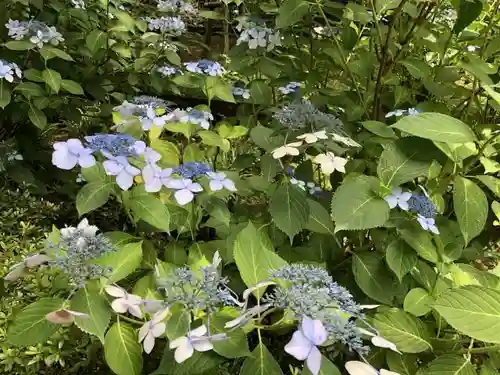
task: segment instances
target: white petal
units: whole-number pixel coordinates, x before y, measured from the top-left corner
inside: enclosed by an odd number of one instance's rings
[[[258,283],[254,286],[249,288],[244,291],[242,296],[244,300],[247,300],[253,291],[254,291],[262,287],[266,287],[271,285],[275,285],[277,284],[273,281],[263,281]]]
[[[397,197],[393,196],[394,195],[391,195],[384,197],[384,199],[388,204],[391,209],[395,208],[397,206],[398,202],[398,201]]]
[[[167,182],[166,187],[179,190],[185,188],[185,185],[184,180],[176,179],[172,179]]]
[[[143,316],[142,310],[141,310],[140,306],[129,304],[128,307],[128,312],[134,316],[141,319]]]
[[[63,170],[69,170],[75,167],[78,161],[78,157],[70,153],[65,150],[58,150],[52,153],[52,164]]]
[[[321,353],[317,347],[313,346],[309,355],[306,362],[308,368],[312,374],[313,375],[318,375],[319,372],[321,367],[321,360],[322,358]]]
[[[103,166],[107,175],[111,175],[114,176],[119,174],[124,168],[125,167],[117,162],[118,161],[112,160],[107,160],[103,162]]]
[[[126,294],[125,290],[121,288],[111,285],[107,285],[109,286],[105,286],[105,290],[107,293],[108,294],[114,297],[124,297]]]
[[[402,200],[400,199],[402,198],[398,199],[398,205],[402,210],[407,211],[409,210],[409,207],[408,202]]]
[[[87,155],[81,155],[78,160],[78,164],[83,168],[88,168],[94,166],[96,163],[96,161],[93,155],[89,154]]]
[[[320,345],[324,343],[327,339],[327,334],[326,330],[321,321],[317,319],[315,320],[305,317],[304,316],[301,326],[301,330],[304,336],[311,342],[315,345]]]
[[[169,314],[170,314],[170,310],[167,308],[164,309],[155,313],[153,317],[153,321],[156,325],[157,324],[161,322],[166,319]]]
[[[128,307],[128,306],[124,301],[122,298],[114,300],[111,304],[111,306],[114,311],[118,313],[124,313],[127,311]]]
[[[174,357],[174,358],[177,363],[181,363],[188,359],[192,356],[194,352],[194,348],[193,347],[187,338],[184,339],[186,339],[186,343],[184,345],[178,346],[175,352]]]
[[[190,202],[194,199],[194,194],[190,191],[186,189],[182,189],[175,192],[175,198],[178,204],[182,206]]]
[[[345,367],[347,371],[350,375],[378,375],[378,373],[376,369],[375,369],[371,366],[363,362],[357,361],[349,361],[345,363]]]
[[[205,335],[208,331],[206,325],[201,325],[195,329],[191,330],[189,334],[192,337],[200,337]]]
[[[4,278],[5,281],[14,281],[22,277],[26,274],[26,269],[24,265],[25,264],[21,262],[11,268],[10,271]]]
[[[155,344],[155,337],[149,332],[146,336],[143,343],[144,350],[147,354],[151,353],[152,350]]]
[[[187,186],[187,188],[192,192],[202,192],[203,190],[202,186],[198,183],[192,183]]]
[[[301,141],[297,141],[299,142],[294,142],[284,145],[290,147],[295,147],[293,148],[301,146],[304,143]]]
[[[148,192],[157,192],[161,190],[163,184],[161,179],[156,177],[151,180],[145,181],[145,191]]]
[[[211,180],[209,183],[210,189],[213,191],[219,191],[223,189],[223,183],[221,181],[217,180]]]
[[[139,330],[138,336],[139,342],[143,341],[149,332],[150,322],[149,321],[144,324],[144,326],[143,324]]]
[[[400,187],[396,187],[392,189],[392,193],[391,194],[398,197],[402,194],[402,188]]]
[[[133,176],[129,174],[124,170],[118,174],[116,178],[116,182],[121,189],[125,191],[127,191],[133,184]]]
[[[274,159],[279,159],[283,157],[287,154],[286,149],[287,148],[281,147],[278,148],[272,151],[272,155]]]
[[[72,153],[78,155],[84,148],[80,140],[78,139],[69,139],[67,140],[68,150]]]
[[[50,260],[51,258],[44,254],[38,254],[25,258],[24,263],[26,267],[31,268],[36,267]]]
[[[313,346],[311,342],[304,336],[300,330],[295,331],[290,342],[287,343],[284,348],[285,352],[291,355],[299,360],[305,360],[308,356]]]
[[[189,340],[187,337],[183,336],[181,337],[180,337],[170,341],[169,346],[170,349],[173,349],[182,346],[186,345],[186,342],[189,342]]]
[[[372,344],[378,347],[383,348],[387,348],[396,352],[400,353],[395,344],[387,340],[380,336],[373,336],[371,340]]]
[[[412,193],[406,192],[405,192],[400,195],[399,199],[406,202],[407,201],[412,197]]]
[[[380,369],[380,375],[400,375],[399,373],[391,371],[384,369]]]
[[[286,152],[288,155],[295,156],[299,155],[300,152],[299,151],[297,148],[289,147],[287,147],[286,150]]]
[[[226,179],[222,181],[222,183],[227,190],[232,191],[237,191],[237,190],[233,181],[228,179]]]
[[[207,338],[203,337],[205,338],[201,338],[195,339],[197,338],[192,339],[192,345],[195,350],[199,352],[205,352],[213,349],[213,345],[211,341]]]
[[[162,322],[155,325],[154,326],[151,331],[152,335],[155,337],[159,337],[163,335],[165,333],[166,329],[166,324]]]

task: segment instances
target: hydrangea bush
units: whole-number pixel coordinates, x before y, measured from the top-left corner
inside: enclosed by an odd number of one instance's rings
[[[432,3],[407,0],[343,4],[324,1],[287,0],[274,2],[224,1],[213,11],[190,2],[161,0],[154,6],[123,1],[49,1],[3,4],[5,25],[0,64],[0,104],[2,121],[31,122],[42,132],[68,120],[80,130],[58,135],[51,144],[51,170],[81,184],[75,202],[79,218],[49,234],[44,248],[14,265],[4,279],[12,289],[26,275],[50,268],[64,283],[52,296],[36,300],[13,318],[6,337],[11,345],[31,345],[49,340],[62,326],[75,326],[101,341],[106,364],[117,375],[140,375],[162,353],[155,374],[203,374],[226,362],[237,363],[239,374],[331,374],[346,370],[350,375],[496,372],[499,366],[500,280],[496,264],[500,202],[498,113],[500,94],[496,92],[498,44],[498,2],[465,1]],[[113,207],[125,213],[121,227],[102,233],[92,220]],[[201,21],[209,29],[215,19],[223,28],[223,47],[204,46],[198,33]],[[81,115],[67,118],[58,112],[69,106]],[[84,126],[97,111],[98,126]],[[24,162],[9,150],[11,164]]]

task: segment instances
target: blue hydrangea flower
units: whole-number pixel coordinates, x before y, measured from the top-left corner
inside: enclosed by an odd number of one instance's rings
[[[158,66],[156,70],[165,77],[168,77],[179,74],[179,75],[183,75],[183,72],[177,68],[175,67],[170,66],[166,64],[165,64],[161,66]]]
[[[167,33],[178,36],[183,34],[186,30],[186,26],[184,22],[178,17],[162,17],[155,19],[148,19],[149,23],[148,25],[148,29],[153,31],[158,29],[162,33]]]
[[[213,115],[209,112],[199,110],[191,108],[187,108],[184,114],[179,117],[179,121],[186,123],[188,122],[199,125],[202,128],[206,130],[210,128],[210,121],[214,119]]]
[[[232,92],[234,97],[235,96],[240,96],[244,98],[245,99],[249,99],[250,97],[250,91],[247,89],[240,87],[233,87]]]
[[[222,66],[217,62],[211,60],[203,59],[196,62],[189,62],[184,64],[187,70],[194,73],[204,74],[212,76],[221,76],[224,72]]]
[[[282,93],[286,95],[291,93],[295,93],[297,90],[297,89],[301,87],[301,84],[298,82],[292,81],[283,87],[279,87],[278,91],[279,90]]]
[[[434,204],[426,195],[420,194],[413,194],[409,200],[407,201],[409,209],[413,212],[426,218],[435,218],[437,212],[436,208]]]
[[[86,136],[85,139],[88,143],[88,147],[94,151],[100,151],[116,157],[119,156],[125,156],[125,157],[137,155],[139,150],[135,147],[137,141],[132,137],[128,135],[124,134],[97,134],[93,136]]]
[[[388,112],[385,117],[386,118],[395,117],[410,116],[417,115],[424,112],[422,110],[414,108],[409,108],[407,109],[400,109]]]
[[[199,177],[207,174],[208,172],[212,172],[212,169],[207,165],[203,163],[199,162],[187,162],[174,169],[174,173],[181,175],[184,179],[191,179]]]

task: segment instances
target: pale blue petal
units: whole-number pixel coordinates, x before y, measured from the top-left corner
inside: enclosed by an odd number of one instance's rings
[[[326,341],[327,337],[327,333],[325,328],[320,320],[313,320],[307,317],[304,317],[302,322],[301,329],[305,337],[311,341],[315,345],[321,345]]]
[[[287,343],[284,349],[286,353],[287,353],[299,360],[305,360],[308,356],[313,346],[311,342],[303,335],[301,331],[295,331],[289,343]]]
[[[126,191],[132,186],[133,182],[133,176],[128,173],[124,170],[118,174],[116,178],[116,182],[121,189],[125,191]]]
[[[321,361],[322,357],[320,352],[318,348],[314,346],[311,350],[306,362],[308,368],[312,374],[313,375],[318,375],[321,367]]]
[[[194,199],[194,194],[190,191],[187,189],[184,189],[176,191],[175,196],[175,198],[179,205],[183,206],[184,205],[190,202]]]

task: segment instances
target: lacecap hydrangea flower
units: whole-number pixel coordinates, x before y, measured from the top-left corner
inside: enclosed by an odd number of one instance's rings
[[[156,70],[165,77],[169,77],[175,75],[183,75],[184,73],[179,69],[175,67],[173,67],[167,64],[165,64],[161,66],[158,66]]]
[[[210,121],[214,119],[213,115],[209,112],[192,108],[188,108],[185,110],[177,109],[173,111],[166,116],[166,121],[174,122],[176,121],[184,123],[191,123],[199,125],[202,129],[209,129],[210,125]]]
[[[9,82],[13,82],[15,76],[19,77],[17,78],[22,78],[22,72],[16,63],[11,63],[4,60],[0,59],[0,80],[4,79]]]
[[[287,95],[293,93],[295,93],[301,86],[302,85],[298,82],[291,82],[282,87],[279,87],[278,90],[283,94]]]
[[[224,71],[221,65],[217,62],[210,60],[203,59],[198,61],[185,63],[184,64],[187,70],[193,73],[203,74],[211,76],[219,76],[223,75]]]
[[[410,108],[408,109],[404,109],[402,110],[400,109],[388,112],[385,117],[387,118],[394,117],[410,116],[417,115],[424,112],[422,110],[414,108]]]
[[[196,14],[197,10],[193,5],[182,0],[160,0],[157,6],[159,11],[180,14],[184,14],[191,15]]]
[[[64,40],[61,34],[57,31],[55,27],[51,27],[42,22],[34,20],[26,21],[12,20],[10,18],[6,25],[8,32],[8,36],[16,40],[20,40],[27,39],[41,49],[44,44],[49,43],[53,45],[57,45]]]
[[[275,31],[265,26],[264,21],[246,18],[241,20],[236,29],[241,32],[236,44],[239,45],[243,43],[247,43],[249,49],[256,49],[260,47],[264,48],[268,51],[273,50],[277,46],[281,46],[281,37],[279,31]]]
[[[184,22],[178,17],[172,17],[163,17],[154,19],[148,18],[148,29],[154,31],[158,30],[163,34],[168,34],[176,36],[182,35],[186,30],[186,26]]]

